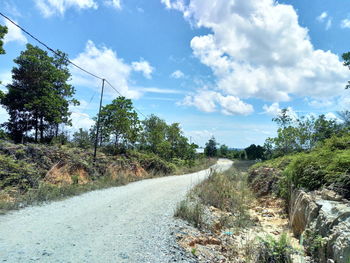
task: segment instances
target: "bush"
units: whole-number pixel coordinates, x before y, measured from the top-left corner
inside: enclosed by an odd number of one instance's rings
[[[277,241],[273,236],[268,236],[264,239],[259,237],[258,249],[257,254],[257,262],[262,263],[292,263],[292,255],[295,251],[291,245],[288,237],[284,232]]]
[[[264,174],[259,174],[259,168],[264,167],[277,169],[277,173],[282,175],[278,177],[279,195],[289,200],[290,190],[297,188],[301,188],[310,191],[319,189],[323,187],[331,188],[346,198],[350,199],[350,135],[346,135],[342,137],[333,137],[329,139],[310,152],[301,153],[285,156],[254,165],[250,171],[250,177],[255,178],[260,176],[263,181]]]
[[[238,213],[243,215],[247,213],[247,206],[251,197],[251,194],[249,190],[247,185],[246,176],[235,172],[232,168],[228,171],[220,174],[216,173],[212,173],[207,180],[204,181],[195,187],[193,191],[200,199],[204,203],[202,204],[213,206],[222,210],[234,213]]]
[[[38,185],[38,181],[40,177],[37,172],[34,165],[29,164],[21,160],[16,160],[11,157],[0,154],[0,189],[4,189],[5,187],[12,186],[16,186],[19,190],[24,191],[30,188],[36,187]]]

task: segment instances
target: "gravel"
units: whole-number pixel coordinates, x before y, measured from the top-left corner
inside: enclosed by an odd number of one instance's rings
[[[140,181],[123,186],[91,192],[65,200],[39,206],[26,208],[0,216],[0,262],[102,262],[106,263],[111,262],[196,262],[193,258],[178,247],[173,232],[181,222],[172,217],[177,203],[185,197],[187,191],[196,184],[207,177],[210,169],[187,175],[164,177]],[[233,164],[230,160],[220,159],[214,169],[226,170]]]

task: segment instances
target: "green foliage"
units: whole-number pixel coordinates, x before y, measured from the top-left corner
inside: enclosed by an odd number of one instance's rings
[[[3,40],[5,36],[8,32],[8,28],[5,26],[0,25],[0,55],[3,54],[5,54],[6,53],[4,49],[3,48]]]
[[[143,169],[144,169],[155,175],[164,175],[174,173],[176,169],[175,165],[162,159],[158,156],[156,154],[150,153],[142,153],[135,151],[128,151],[127,155],[130,159],[138,161]]]
[[[286,233],[283,233],[278,240],[277,240],[271,236],[267,236],[266,238],[259,238],[258,253],[257,262],[262,263],[292,263],[292,257],[291,257],[295,250],[293,248],[290,243],[290,241]]]
[[[206,144],[204,151],[205,155],[209,157],[216,157],[218,153],[217,147],[217,143],[214,137],[212,137]]]
[[[350,70],[350,52],[346,52],[348,53],[344,53],[342,56],[342,57],[344,61],[343,65],[348,67]],[[350,82],[349,80],[347,86],[346,84],[346,89],[349,89],[350,87]]]
[[[265,149],[259,145],[257,146],[254,144],[251,145],[245,149],[245,150],[247,157],[248,160],[254,160],[263,159],[264,157],[264,155]]]
[[[84,149],[89,149],[92,145],[93,144],[91,140],[91,138],[89,132],[80,128],[78,131],[73,134],[73,144],[77,147]]]
[[[335,135],[341,135],[344,131],[344,125],[337,124],[336,120],[327,120],[325,115],[321,115],[316,118],[312,116],[296,118],[291,118],[288,109],[283,109],[278,117],[273,119],[279,126],[276,138],[268,138],[265,143],[264,148],[266,149],[265,154],[265,158],[271,158],[293,153],[312,150],[320,143],[329,138]]]
[[[14,186],[21,191],[25,191],[29,189],[37,186],[40,178],[34,165],[28,163],[22,160],[16,160],[9,156],[4,155],[0,153],[0,190],[5,188],[9,186]]]
[[[196,157],[196,153],[195,151],[198,146],[194,144],[189,144],[188,139],[184,136],[179,123],[174,123],[168,126],[165,121],[154,115],[152,115],[146,119],[142,122],[143,130],[140,136],[140,143],[139,148],[144,151],[151,152],[158,155],[164,159],[170,161],[175,158],[186,160],[194,160]]]
[[[307,244],[306,248],[306,252],[314,258],[316,259],[319,258],[320,252],[321,251],[325,248],[324,247],[327,243],[327,242],[322,236],[317,233],[314,232],[309,229],[306,229],[306,230],[303,235],[304,235],[303,239],[304,238]]]
[[[230,212],[236,215],[237,225],[241,226],[245,224],[249,218],[248,209],[249,204],[252,199],[252,195],[249,189],[246,176],[233,168],[223,173],[212,173],[209,178],[198,185],[193,190],[193,194],[198,197],[203,204],[216,207],[224,211]]]
[[[101,109],[100,120],[100,126],[103,127],[101,131],[101,136],[105,142],[109,142],[110,138],[113,137],[114,145],[119,148],[126,148],[129,143],[134,144],[138,137],[139,132],[141,128],[139,119],[137,114],[133,107],[131,100],[124,97],[118,97],[112,101],[112,103],[105,106]]]
[[[228,157],[229,153],[229,149],[227,145],[223,144],[222,144],[219,149],[219,156],[222,157]]]
[[[13,61],[18,65],[12,69],[13,84],[8,85],[8,93],[2,97],[1,102],[11,116],[6,126],[10,133],[13,140],[17,142],[23,141],[24,134],[33,130],[36,142],[39,135],[42,142],[45,138],[50,139],[58,135],[58,129],[60,124],[70,124],[70,119],[69,104],[77,105],[78,101],[72,98],[75,92],[74,88],[67,82],[71,76],[68,69],[67,55],[59,51],[60,56],[51,57],[44,51],[37,47],[27,44],[27,49],[21,53],[19,57]]]
[[[321,144],[309,152],[299,153],[274,159],[254,165],[251,169],[252,171],[261,167],[275,168],[281,171],[282,175],[279,182],[280,190],[280,194],[287,199],[289,198],[290,190],[296,188],[302,188],[308,190],[315,190],[325,186],[330,187],[337,192],[347,198],[350,198],[350,133],[341,137],[335,136],[329,139],[327,139]]]

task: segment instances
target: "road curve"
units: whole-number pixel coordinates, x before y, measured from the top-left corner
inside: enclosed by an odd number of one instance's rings
[[[89,262],[100,262],[104,263],[113,262],[168,262],[176,260],[171,252],[172,241],[170,235],[170,230],[174,223],[173,215],[176,204],[185,197],[186,191],[209,175],[209,169],[192,174],[177,176],[171,176],[139,181],[125,186],[117,187],[91,192],[65,200],[39,206],[27,208],[0,216],[0,262]],[[233,164],[230,160],[220,159],[214,169],[226,170]]]

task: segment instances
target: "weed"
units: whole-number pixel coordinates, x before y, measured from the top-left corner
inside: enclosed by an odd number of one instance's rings
[[[203,205],[197,202],[193,203],[188,200],[182,200],[177,206],[174,216],[185,220],[192,224],[196,227],[199,228],[203,228],[204,226],[203,213],[204,215],[204,209]]]
[[[278,240],[269,235],[265,238],[259,238],[258,248],[257,253],[257,262],[264,263],[291,263],[292,259],[291,257],[295,250],[293,248],[290,243],[290,241],[286,233],[283,233]]]

